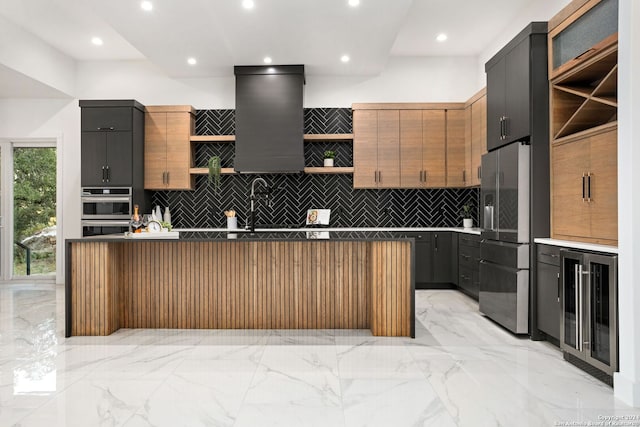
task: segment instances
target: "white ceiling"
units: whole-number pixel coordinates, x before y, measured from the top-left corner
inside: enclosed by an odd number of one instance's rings
[[[139,0],[0,0],[0,14],[77,61],[102,60],[148,60],[172,77],[207,77],[232,75],[234,65],[260,65],[264,56],[271,56],[275,64],[304,64],[307,75],[374,75],[383,70],[390,56],[477,56],[505,28],[510,19],[536,0],[361,0],[359,7],[351,8],[345,0],[255,0],[255,8],[249,11],[241,8],[241,0],[152,0],[154,8],[151,12],[142,11]],[[101,36],[105,45],[96,48],[90,41],[93,36]],[[450,36],[445,43],[436,42],[435,38],[442,31]],[[186,58],[193,56],[199,61],[196,66],[187,65]],[[352,59],[347,65],[340,62],[342,54],[348,54]],[[3,77],[9,78],[6,68]]]

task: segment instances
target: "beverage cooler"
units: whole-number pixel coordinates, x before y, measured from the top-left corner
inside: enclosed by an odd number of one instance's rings
[[[618,368],[617,266],[617,256],[601,255],[563,249],[561,253],[562,282],[563,290],[561,296],[562,315],[561,322],[560,344],[565,359],[586,370],[603,380],[611,384],[611,377]],[[603,377],[592,371],[591,366],[607,376]]]

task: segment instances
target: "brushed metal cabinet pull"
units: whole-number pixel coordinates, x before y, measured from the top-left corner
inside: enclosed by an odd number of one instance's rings
[[[581,325],[580,318],[581,314],[581,310],[580,306],[581,302],[581,299],[579,294],[581,289],[580,282],[581,284],[581,275],[579,272],[579,266],[575,265],[574,275],[575,291],[575,308],[576,312],[575,333],[575,338],[576,340],[575,347],[577,350],[581,350],[581,338],[579,334],[579,329]]]
[[[104,183],[106,178],[105,177],[105,166],[102,166],[102,182]]]
[[[110,170],[108,164],[106,167],[106,182],[110,182]]]
[[[477,169],[477,178],[480,179],[481,179],[481,166],[478,166]]]

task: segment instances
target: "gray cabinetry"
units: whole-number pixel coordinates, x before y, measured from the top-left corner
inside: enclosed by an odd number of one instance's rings
[[[487,62],[485,68],[487,75],[487,147],[489,151],[518,140],[528,139],[536,128],[536,114],[545,113],[539,109],[543,105],[548,104],[546,48],[547,44],[547,22],[533,22]]]
[[[81,187],[136,187],[138,183],[142,184],[143,172],[144,140],[144,106],[133,100],[81,100],[79,104],[81,108]]]
[[[411,237],[415,239],[415,280],[417,289],[451,288],[456,281],[457,271],[456,255],[457,253],[457,241],[453,232],[403,232],[398,234],[403,237]]]
[[[561,310],[560,303],[561,286],[560,285],[560,248],[556,246],[537,244],[537,269],[536,280],[537,284],[536,288],[537,308],[537,326],[539,330],[559,341],[560,337]]]
[[[458,234],[458,278],[457,285],[460,290],[477,300],[479,292],[479,274],[480,252],[480,245],[481,237],[476,235],[466,234]]]

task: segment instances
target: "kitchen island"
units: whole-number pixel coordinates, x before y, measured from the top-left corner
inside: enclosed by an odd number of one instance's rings
[[[331,233],[331,239],[308,239],[306,232],[235,234],[213,232],[209,233],[182,233],[179,240],[147,239],[127,239],[122,236],[66,240],[65,336],[108,335],[121,328],[300,329],[370,329],[375,336],[415,336],[414,299],[414,239],[393,237],[391,233]]]

